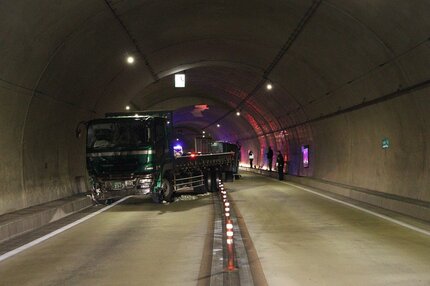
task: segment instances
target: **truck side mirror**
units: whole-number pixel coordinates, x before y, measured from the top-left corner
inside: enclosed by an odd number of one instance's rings
[[[82,134],[81,125],[84,125],[86,127],[88,122],[86,121],[82,121],[78,123],[76,128],[75,131],[75,135],[77,139],[81,138]]]
[[[81,138],[82,133],[81,135],[81,129],[79,128],[78,127],[75,131],[75,135],[77,139]]]

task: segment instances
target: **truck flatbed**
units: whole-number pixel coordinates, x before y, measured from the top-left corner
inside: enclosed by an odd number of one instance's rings
[[[225,152],[227,153],[205,154],[194,154],[176,157],[174,161],[174,165],[175,169],[190,168],[207,168],[226,165],[232,164],[234,160],[234,152]]]

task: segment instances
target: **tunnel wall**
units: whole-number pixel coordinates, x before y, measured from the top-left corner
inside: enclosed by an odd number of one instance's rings
[[[313,173],[310,177],[355,188],[369,190],[384,196],[385,194],[394,195],[400,200],[404,198],[430,202],[430,193],[429,189],[430,181],[430,168],[428,163],[430,159],[428,143],[430,139],[430,99],[427,89],[345,114],[312,123],[313,137],[311,160],[313,167]],[[382,143],[383,138],[388,138],[390,142],[389,148],[383,150]],[[298,152],[298,146],[294,146]]]
[[[76,124],[76,109],[60,103],[56,103],[49,99],[37,98],[30,103],[30,95],[17,92],[12,92],[6,88],[0,86],[0,101],[2,105],[2,111],[0,115],[0,130],[1,134],[0,147],[2,151],[2,160],[0,160],[0,175],[1,179],[0,190],[0,214],[5,213],[50,201],[81,192],[86,191],[85,151],[83,142],[76,139],[74,132]],[[27,109],[25,108],[31,105],[27,115]],[[82,118],[89,116],[81,114]]]
[[[75,31],[81,31],[82,25],[75,26],[76,22],[91,25],[91,21],[85,22],[95,10],[91,4],[84,14],[80,8],[84,1],[74,1],[66,3],[57,3],[39,2],[37,10],[27,1],[5,1],[1,4],[0,15],[0,37],[3,41],[0,45],[0,130],[1,134],[0,147],[1,152],[0,169],[0,215],[81,192],[86,191],[85,182],[86,177],[84,143],[75,138],[74,133],[77,122],[87,119],[95,115],[88,109],[83,109],[73,97],[79,94],[85,96],[76,87],[83,72],[77,73],[75,78],[70,77],[70,74],[60,79],[59,75],[74,68],[70,65],[78,63],[66,52],[75,50],[65,43],[73,37]],[[86,53],[81,48],[78,52]]]

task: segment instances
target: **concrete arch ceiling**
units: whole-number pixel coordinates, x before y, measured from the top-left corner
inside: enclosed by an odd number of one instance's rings
[[[364,86],[367,100],[395,90],[401,85],[414,84],[409,82],[407,74],[399,61],[389,61],[405,50],[394,51],[384,33],[380,34],[363,19],[365,15],[354,15],[354,8],[363,13],[358,7],[345,7],[343,3],[334,2],[323,2],[313,20],[314,24],[307,28],[291,49],[275,67],[269,78],[282,90],[271,101],[263,97],[263,103],[257,101],[262,90],[258,90],[255,97],[245,103],[255,103],[253,111],[261,116],[256,121],[260,127],[255,133],[267,133],[295,124],[360,103],[363,99],[362,92]],[[128,53],[136,53],[136,49],[142,53],[154,81],[169,70],[192,64],[197,71],[202,66],[207,66],[209,61],[234,63],[254,67],[255,77],[239,87],[244,98],[260,80],[261,76],[279,51],[289,35],[293,34],[300,20],[307,12],[313,2],[299,1],[280,2],[248,1],[246,7],[241,4],[226,4],[221,1],[203,4],[199,1],[132,1],[107,1],[116,17],[126,28],[137,47]],[[135,85],[125,70],[124,80],[122,74],[112,81],[112,87],[106,89],[106,94],[117,94],[124,81],[137,88],[134,90],[140,92],[143,77],[134,79],[140,83]],[[193,75],[202,82],[202,86],[210,89],[210,82],[204,83],[205,72],[200,70]],[[219,83],[226,83],[232,85],[225,72],[217,75]],[[107,108],[112,108],[115,99],[107,100]],[[133,89],[121,93],[134,97]],[[377,68],[388,61],[386,67]],[[386,7],[381,5],[381,12]]]
[[[59,24],[51,33],[57,32],[56,36],[61,38],[59,31],[63,31],[63,41],[56,40],[36,86],[38,90],[62,101],[74,104],[96,112],[118,109],[127,99],[131,100],[146,87],[170,70],[190,65],[198,69],[199,62],[206,66],[209,61],[231,63],[252,67],[255,73],[254,78],[238,87],[244,98],[258,82],[311,6],[312,1],[247,1],[246,5],[239,2],[226,4],[223,0],[208,3],[197,1],[110,1],[105,3],[85,2],[89,9],[83,9],[84,1],[65,9],[57,7],[63,14],[70,11],[85,14],[75,20],[61,21],[58,16],[52,16]],[[378,8],[370,1],[363,1],[361,5],[344,3],[344,1],[323,1],[313,16],[309,25],[270,73],[269,78],[281,91],[272,94],[273,100],[268,100],[259,94],[265,90],[258,90],[251,100],[259,107],[261,132],[266,133],[356,104],[363,100],[363,87],[366,92],[368,100],[396,90],[400,85],[407,86],[414,83],[409,77],[407,69],[399,61],[391,60],[426,38],[424,32],[408,30],[399,32],[407,35],[410,40],[410,46],[401,46],[396,37],[389,37],[394,31],[383,30],[383,17],[369,17],[364,7],[371,6],[374,10],[401,19],[409,15],[396,14],[382,3]],[[139,50],[144,57],[133,67],[125,67],[122,61],[125,54],[139,55]],[[218,82],[231,83],[225,73],[218,75]],[[419,8],[399,3],[408,11]],[[205,76],[205,72],[194,75],[202,80]],[[53,7],[40,7],[46,11]]]

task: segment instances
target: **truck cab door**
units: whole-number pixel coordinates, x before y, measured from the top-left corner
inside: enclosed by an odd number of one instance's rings
[[[160,118],[156,118],[154,121],[154,145],[155,157],[154,155],[156,165],[160,166],[161,164],[165,163],[166,159],[168,159],[168,154],[169,150],[168,149],[166,129],[166,121]]]

